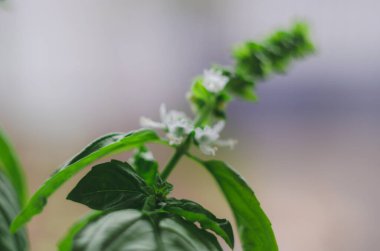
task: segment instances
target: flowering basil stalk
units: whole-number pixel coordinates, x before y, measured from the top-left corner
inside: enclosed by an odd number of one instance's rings
[[[231,223],[226,219],[220,219],[201,205],[193,201],[171,197],[171,191],[175,188],[168,181],[169,176],[178,165],[180,159],[185,156],[206,169],[215,180],[226,199],[234,216],[243,251],[278,251],[277,243],[269,220],[251,188],[241,176],[226,163],[216,160],[202,160],[203,154],[212,156],[216,155],[218,147],[233,147],[237,141],[233,139],[224,139],[221,135],[227,121],[226,110],[228,104],[236,98],[252,102],[257,101],[256,84],[265,79],[272,73],[283,73],[289,64],[295,59],[301,58],[313,52],[314,48],[309,38],[307,27],[304,23],[296,23],[291,29],[276,32],[261,42],[248,41],[237,46],[233,52],[234,65],[227,67],[215,65],[196,78],[192,84],[187,97],[193,112],[192,117],[175,110],[167,110],[165,104],[160,107],[159,122],[142,116],[140,122],[143,128],[127,133],[110,133],[95,140],[62,166],[38,189],[12,223],[11,229],[14,233],[23,226],[35,215],[42,211],[49,197],[64,183],[80,171],[99,159],[132,149],[135,155],[127,161],[113,160],[93,166],[68,195],[67,199],[83,204],[94,210],[74,224],[59,244],[59,251],[136,250],[157,251],[164,250],[177,251],[184,250],[199,251],[222,250],[222,241],[233,250],[234,238]],[[158,143],[174,149],[174,155],[162,169],[147,146],[150,143]],[[193,153],[197,148],[201,153]]]

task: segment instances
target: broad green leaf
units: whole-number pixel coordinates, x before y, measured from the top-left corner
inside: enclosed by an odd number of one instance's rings
[[[270,222],[268,218],[260,206],[260,204],[252,190],[241,176],[224,162],[214,160],[210,161],[200,161],[212,175],[218,183],[230,206],[233,212],[238,228],[242,245],[244,251],[278,251],[276,240]]]
[[[149,186],[154,186],[156,183],[159,175],[158,172],[158,162],[153,158],[152,153],[148,151],[149,150],[145,147],[140,147],[140,148],[134,155],[131,162],[132,162],[132,166],[134,166],[138,175],[144,179]]]
[[[76,235],[87,225],[91,222],[100,217],[103,213],[104,212],[94,211],[88,214],[73,225],[68,231],[65,236],[58,244],[58,250],[61,251],[71,251],[73,247],[73,240]]]
[[[13,149],[9,141],[3,132],[0,129],[0,168],[6,173],[18,195],[18,197],[22,206],[25,202],[27,197],[27,189],[25,177],[22,169],[16,154]]]
[[[72,251],[121,251],[119,250],[128,251],[220,251],[222,250],[216,239],[213,235],[178,217],[164,214],[152,214],[148,215],[144,214],[139,211],[130,209],[131,210],[121,210],[110,213],[96,220],[91,222],[78,233],[74,239]]]
[[[28,251],[28,246],[27,235],[25,229],[20,230],[14,234],[9,231],[9,227],[12,221],[19,211],[20,209],[20,204],[15,190],[5,174],[0,170],[0,251]]]
[[[97,210],[103,210],[110,211],[124,209],[142,209],[148,196],[153,194],[153,189],[149,187],[141,177],[139,177],[135,171],[128,163],[115,160],[94,166],[90,172],[83,178],[79,182],[73,190],[68,195],[67,199],[86,205],[91,208]]]
[[[234,245],[234,240],[232,228],[230,223],[225,219],[218,219],[210,212],[197,203],[187,200],[179,200],[172,198],[165,201],[166,205],[162,209],[170,213],[178,215],[189,221],[194,223],[198,221],[203,229],[210,230],[222,237],[232,249]]]
[[[37,191],[32,197],[26,206],[13,222],[11,227],[11,231],[15,231],[26,223],[35,215],[41,212],[47,202],[48,197],[52,194],[63,184],[78,172],[98,159],[138,147],[145,143],[157,141],[160,139],[155,132],[151,130],[137,130],[139,131],[134,131],[127,134],[121,133],[114,133],[101,137],[90,144],[72,159],[52,175]]]

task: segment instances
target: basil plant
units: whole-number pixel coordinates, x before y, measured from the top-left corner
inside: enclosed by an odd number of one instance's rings
[[[236,98],[252,102],[257,102],[256,85],[273,73],[283,73],[294,59],[299,59],[313,52],[314,48],[309,38],[307,26],[303,23],[297,22],[290,29],[277,31],[261,42],[247,41],[237,46],[232,53],[234,64],[228,67],[217,65],[212,66],[194,79],[187,96],[193,112],[193,116],[189,116],[180,111],[170,110],[164,105],[159,108],[160,120],[155,121],[145,117],[141,118],[141,129],[125,133],[110,133],[95,140],[55,171],[35,193],[15,217],[15,213],[22,204],[26,195],[20,180],[13,180],[19,194],[9,188],[9,195],[1,193],[0,204],[0,213],[5,214],[6,221],[0,221],[0,231],[6,231],[10,225],[10,232],[17,233],[13,237],[9,234],[0,236],[0,249],[8,251],[19,250],[27,250],[26,234],[22,227],[44,209],[49,197],[67,181],[83,169],[102,158],[126,151],[134,151],[133,157],[127,161],[114,160],[96,165],[81,179],[68,195],[67,199],[87,206],[92,210],[70,228],[58,245],[59,251],[165,251],[219,251],[224,246],[234,249],[234,237],[232,225],[229,220],[219,218],[197,202],[170,196],[173,188],[168,179],[182,157],[186,157],[206,169],[217,183],[232,211],[243,251],[278,251],[276,240],[269,220],[250,186],[231,166],[220,160],[204,160],[202,155],[215,156],[219,147],[233,147],[237,142],[232,139],[223,139],[221,135],[227,119],[226,110],[228,104]],[[152,143],[162,144],[174,150],[174,154],[165,166],[160,167],[147,146]],[[0,172],[0,186],[10,186],[12,182],[4,182]]]

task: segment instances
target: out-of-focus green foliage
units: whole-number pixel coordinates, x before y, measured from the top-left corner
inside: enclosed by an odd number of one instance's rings
[[[260,43],[249,41],[239,45],[234,49],[233,56],[235,60],[235,74],[249,81],[254,81],[262,79],[275,72],[279,72],[283,73],[292,61],[294,59],[298,59],[306,56],[313,52],[314,52],[314,47],[310,40],[309,36],[308,27],[303,23],[297,23],[288,31],[284,30],[278,31]]]
[[[10,232],[9,228],[13,220],[19,212],[26,198],[27,194],[26,182],[23,171],[19,162],[17,156],[5,134],[0,129],[0,251],[28,251],[28,239],[26,229],[21,229],[14,234]]]
[[[7,175],[17,193],[19,199],[22,207],[26,201],[27,195],[27,187],[24,173],[17,156],[5,134],[0,130],[0,169],[4,171]]]
[[[9,231],[9,227],[12,221],[19,211],[20,209],[20,204],[18,196],[16,191],[13,187],[12,183],[8,179],[6,175],[0,170],[0,251],[28,251],[28,244],[27,235],[25,229],[20,229],[17,233],[13,234]]]

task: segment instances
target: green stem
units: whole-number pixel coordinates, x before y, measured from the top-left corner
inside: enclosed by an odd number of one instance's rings
[[[192,135],[189,135],[185,141],[179,146],[178,147],[175,152],[171,159],[169,161],[165,168],[161,174],[161,178],[164,180],[166,180],[169,176],[172,171],[175,167],[178,162],[185,153],[186,155],[187,150],[189,149],[192,137]]]

